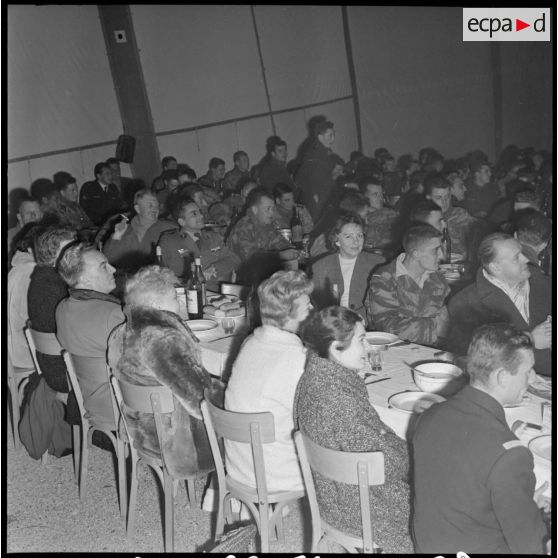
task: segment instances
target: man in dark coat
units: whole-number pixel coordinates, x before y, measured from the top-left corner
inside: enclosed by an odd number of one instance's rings
[[[546,529],[539,508],[550,509],[550,500],[543,495],[547,482],[535,491],[533,454],[516,437],[507,425],[503,406],[519,404],[526,391],[534,362],[532,343],[529,336],[515,327],[504,324],[483,325],[475,332],[467,355],[467,369],[471,377],[470,384],[449,400],[433,406],[422,414],[413,437],[414,471],[414,513],[412,529],[416,552],[432,554],[478,553],[487,554],[543,554]]]
[[[334,179],[332,174],[336,163],[331,156],[331,147],[334,141],[334,134],[333,123],[326,121],[318,123],[314,132],[314,139],[302,157],[302,163],[295,176],[295,180],[301,191],[301,201],[307,208],[314,222],[318,221],[331,194],[335,187]]]
[[[449,338],[455,352],[464,354],[474,329],[481,324],[500,322],[506,322],[529,332],[533,341],[535,358],[535,370],[541,375],[551,376],[551,344],[552,340],[551,303],[551,284],[548,278],[533,266],[528,265],[528,259],[521,253],[521,245],[512,236],[502,233],[494,233],[484,238],[479,247],[479,259],[482,267],[478,271],[475,283],[467,287],[450,300],[449,309],[451,328]]]
[[[112,172],[109,165],[103,162],[101,162],[95,165],[94,172],[96,180],[84,183],[80,191],[79,203],[95,225],[102,225],[108,216],[118,212],[122,208],[123,204],[118,187],[112,183]]]

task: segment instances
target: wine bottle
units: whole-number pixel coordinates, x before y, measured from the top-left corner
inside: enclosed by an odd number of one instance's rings
[[[161,267],[163,267],[162,256],[162,250],[160,245],[157,245],[156,248],[156,257],[157,265]]]
[[[302,227],[302,223],[298,214],[298,209],[295,204],[293,208],[293,213],[291,221],[291,241],[294,246],[298,248],[302,245],[303,232]]]
[[[442,250],[444,254],[444,262],[449,264],[451,261],[451,239],[449,233],[447,225],[443,230],[441,242]]]
[[[189,319],[200,319],[203,315],[203,300],[202,285],[196,272],[196,266],[195,262],[191,262],[191,275],[187,285],[186,292],[188,316]]]
[[[202,298],[203,306],[207,305],[206,304],[206,279],[203,272],[201,264],[201,256],[195,257],[196,273],[199,281],[202,287]]]

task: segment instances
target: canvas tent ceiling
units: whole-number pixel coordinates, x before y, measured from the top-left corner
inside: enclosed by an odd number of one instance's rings
[[[265,138],[275,132],[287,140],[291,157],[306,134],[306,120],[316,114],[326,114],[336,127],[335,151],[345,158],[359,145],[341,6],[256,6],[130,5],[131,31],[136,36],[137,50],[159,155],[173,154],[203,174],[210,156],[224,157],[229,167],[234,150],[245,149],[254,163],[263,155]],[[346,8],[355,69],[364,152],[370,153],[382,144],[398,155],[432,144],[450,157],[478,147],[494,157],[495,111],[502,111],[502,142],[550,148],[552,139],[552,46],[547,43],[500,44],[502,99],[495,105],[493,84],[495,69],[489,45],[461,42],[461,8],[353,6]],[[8,188],[27,187],[33,179],[64,169],[74,174],[80,183],[91,178],[94,163],[114,155],[116,137],[124,131],[115,81],[111,71],[97,6],[9,5],[8,14]],[[123,175],[134,170],[123,165]]]

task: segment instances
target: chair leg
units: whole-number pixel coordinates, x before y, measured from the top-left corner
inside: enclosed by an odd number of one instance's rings
[[[137,476],[137,460],[134,459],[132,454],[131,480],[130,487],[130,493],[128,505],[127,537],[129,541],[130,541],[134,534],[135,528],[136,501],[138,481]]]
[[[218,491],[218,504],[216,524],[215,539],[217,542],[222,536],[224,531],[225,513],[225,504],[229,504],[228,505],[230,511],[230,498],[227,498],[228,494],[223,492],[219,486]]]
[[[269,507],[266,503],[265,505],[260,504],[258,509],[259,513],[260,521],[260,529],[261,547],[260,551],[263,553],[269,553]]]
[[[88,439],[89,438],[88,433],[83,425],[81,427],[81,448],[80,463],[79,486],[79,497],[81,501],[85,498],[86,490],[86,480],[88,464],[88,452],[89,448]]]
[[[126,461],[124,444],[121,440],[117,439],[116,453],[118,472],[118,487],[120,510],[121,517],[125,519],[127,511],[127,492],[126,469]]]
[[[197,507],[198,505],[198,501],[195,488],[195,480],[193,479],[187,479],[186,481],[188,496],[188,500],[191,508],[192,507]]]
[[[284,537],[283,514],[283,506],[276,506],[277,510],[276,509],[275,524],[275,529],[278,541],[282,542],[284,541]]]
[[[20,415],[20,406],[19,404],[20,400],[18,390],[15,382],[10,379],[9,382],[10,383],[9,387],[11,403],[11,416],[13,437],[14,447],[16,451],[19,451],[21,444],[19,433],[19,428],[18,430]]]
[[[164,502],[164,546],[165,552],[174,552],[174,506],[173,487],[174,483],[173,480],[166,471],[163,471],[164,484],[163,482]]]
[[[81,450],[80,445],[80,425],[73,425],[72,428],[73,454],[73,461],[75,481],[79,483],[80,454]]]

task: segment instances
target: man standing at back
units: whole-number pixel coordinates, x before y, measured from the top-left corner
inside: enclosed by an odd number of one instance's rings
[[[413,437],[415,493],[412,529],[416,552],[430,554],[466,552],[488,554],[543,554],[546,529],[539,508],[550,509],[550,502],[541,494],[546,488],[546,482],[536,492],[532,453],[516,438],[507,424],[503,407],[520,403],[527,389],[534,362],[532,344],[529,336],[514,327],[504,324],[484,325],[475,331],[467,356],[467,367],[471,383],[449,400],[433,406],[421,415]]]

